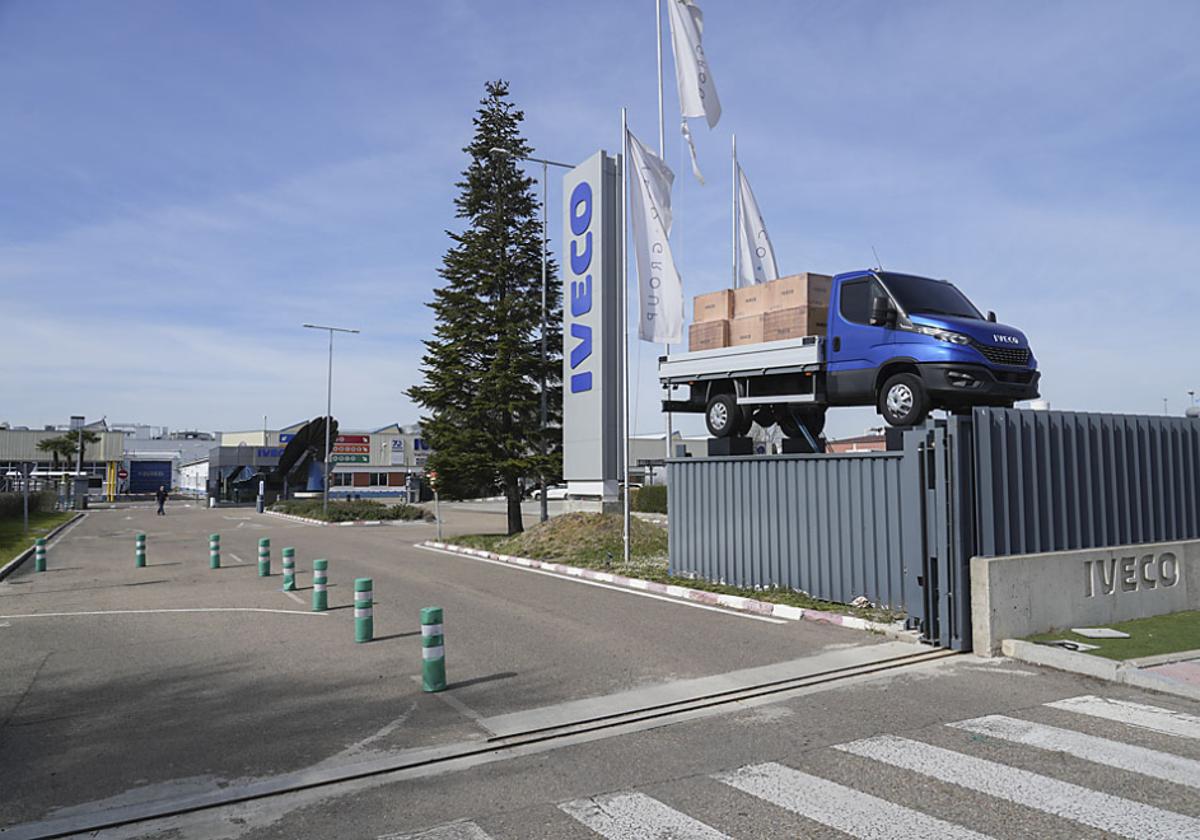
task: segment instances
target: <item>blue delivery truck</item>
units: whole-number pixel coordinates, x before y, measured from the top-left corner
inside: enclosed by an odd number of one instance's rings
[[[997,322],[994,312],[983,314],[949,281],[879,270],[860,270],[833,277],[825,335],[690,352],[659,357],[659,379],[666,390],[663,411],[704,414],[709,432],[718,438],[746,435],[753,422],[767,428],[776,423],[787,437],[815,438],[823,429],[828,406],[874,406],[888,424],[899,427],[920,424],[932,409],[965,410],[978,405],[1003,406],[1038,397],[1039,372],[1027,338],[1020,330]]]

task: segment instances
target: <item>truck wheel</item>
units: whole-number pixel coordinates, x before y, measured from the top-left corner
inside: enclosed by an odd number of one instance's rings
[[[878,411],[891,426],[897,427],[912,426],[923,422],[928,411],[929,401],[924,387],[919,377],[909,373],[902,373],[891,377],[886,381],[878,396]]]
[[[775,420],[787,438],[800,438],[804,437],[801,427],[805,427],[814,439],[821,434],[825,426],[826,410],[822,408],[813,409],[799,408],[785,404],[777,407],[775,411]]]
[[[708,403],[705,414],[706,425],[711,435],[717,438],[736,436],[742,422],[743,413],[736,401],[735,394],[723,393],[712,396]]]

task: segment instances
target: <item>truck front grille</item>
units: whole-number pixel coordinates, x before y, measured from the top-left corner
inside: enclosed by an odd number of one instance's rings
[[[1030,359],[1030,350],[1022,348],[992,347],[973,341],[973,346],[991,363],[1001,365],[1019,367],[1027,367]]]

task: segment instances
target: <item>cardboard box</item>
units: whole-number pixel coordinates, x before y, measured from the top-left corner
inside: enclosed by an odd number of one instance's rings
[[[730,326],[730,320],[721,320],[690,324],[688,332],[688,351],[695,351],[721,348],[729,346]]]
[[[799,338],[805,336],[821,336],[826,333],[828,311],[826,307],[818,307],[800,306],[769,313],[763,315],[763,341],[774,341]]]
[[[733,290],[734,299],[733,318],[738,319],[761,315],[768,311],[769,302],[771,295],[767,284],[757,284],[750,286],[744,287]]]
[[[764,316],[760,314],[746,317],[735,318],[730,323],[730,331],[729,346],[738,346],[763,342],[763,322]]]
[[[720,291],[694,296],[694,313],[693,322],[698,323],[722,320],[728,320],[734,317],[733,310],[733,290],[725,289]]]
[[[821,307],[828,308],[832,287],[832,276],[810,273],[802,273],[779,278],[763,285],[768,289],[768,308],[763,311],[774,312],[804,306]]]

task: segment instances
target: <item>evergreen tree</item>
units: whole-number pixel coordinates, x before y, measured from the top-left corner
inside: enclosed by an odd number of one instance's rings
[[[507,529],[510,534],[523,530],[520,505],[524,481],[543,476],[549,482],[561,473],[561,336],[560,287],[554,262],[549,263],[547,296],[548,350],[544,366],[540,357],[542,229],[534,182],[520,171],[518,157],[533,153],[519,131],[524,114],[510,102],[507,82],[489,82],[474,121],[475,135],[464,151],[471,159],[457,186],[456,216],[467,221],[463,233],[446,232],[452,241],[439,272],[445,284],[434,290],[435,337],[427,342],[422,364],[424,384],[410,388],[407,394],[429,414],[421,419],[423,434],[434,450],[427,467],[438,472],[439,491],[454,499],[502,491],[507,501]],[[540,381],[547,382],[549,432],[543,435],[540,424]],[[510,151],[509,156],[491,151],[497,148]]]

